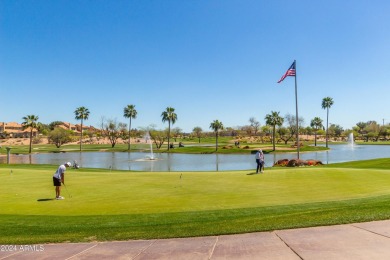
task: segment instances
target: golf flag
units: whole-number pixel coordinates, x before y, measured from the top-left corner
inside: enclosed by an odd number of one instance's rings
[[[294,76],[295,78],[296,74],[296,67],[295,60],[286,72],[277,83],[279,83],[283,81],[287,76]]]

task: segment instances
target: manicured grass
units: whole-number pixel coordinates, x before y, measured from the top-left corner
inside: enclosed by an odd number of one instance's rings
[[[357,162],[316,167],[266,169],[266,174],[255,174],[251,171],[204,172],[165,172],[153,173],[149,172],[109,171],[98,169],[67,169],[66,183],[71,199],[64,188],[61,194],[67,198],[62,201],[53,200],[54,190],[52,183],[52,175],[57,166],[40,165],[0,165],[0,244],[23,244],[53,242],[70,242],[181,237],[240,233],[322,225],[326,225],[385,219],[390,219],[390,159],[379,159],[362,163]]]
[[[326,165],[328,167],[335,168],[333,167],[342,168],[351,168],[370,169],[390,169],[390,160],[386,159],[374,159],[370,160],[365,160],[349,162],[337,163]]]

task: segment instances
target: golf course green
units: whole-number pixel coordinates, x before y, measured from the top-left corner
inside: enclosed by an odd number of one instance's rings
[[[386,219],[390,219],[390,159],[371,160],[336,164],[317,167],[283,168],[267,168],[264,174],[256,174],[252,171],[198,172],[145,172],[113,171],[98,169],[67,169],[65,181],[66,187],[62,187],[62,195],[66,200],[55,200],[52,176],[58,166],[52,165],[0,165],[0,244],[25,244],[57,242],[77,242],[200,236],[240,233],[292,228],[368,221]]]

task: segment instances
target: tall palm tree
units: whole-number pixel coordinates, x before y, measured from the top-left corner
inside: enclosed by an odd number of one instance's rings
[[[164,122],[168,121],[169,126],[168,127],[168,152],[170,149],[170,132],[171,122],[173,126],[177,119],[177,115],[174,111],[176,110],[175,109],[171,107],[167,107],[165,111],[161,113],[162,121],[163,122]]]
[[[29,149],[29,153],[31,153],[32,149],[32,144],[33,130],[36,129],[37,129],[38,125],[37,120],[38,122],[39,117],[34,115],[28,115],[24,117],[23,118],[24,122],[22,122],[23,128],[24,129],[30,128],[30,136]]]
[[[283,124],[284,120],[284,118],[279,115],[280,112],[271,111],[271,114],[267,114],[265,118],[266,122],[266,124],[272,126],[273,128],[273,151],[275,151],[275,141],[276,129],[276,125],[280,126]]]
[[[128,147],[128,151],[130,151],[130,140],[131,134],[130,136],[131,128],[131,119],[135,119],[137,115],[137,112],[135,108],[135,105],[126,105],[128,106],[124,108],[124,116],[125,118],[129,118],[129,130],[128,135],[129,133]]]
[[[317,131],[322,128],[323,128],[323,123],[322,125],[323,120],[321,118],[317,117],[315,117],[315,118],[311,120],[311,122],[310,126],[314,129],[315,135],[315,146],[317,146],[316,139],[317,141]]]
[[[210,125],[210,129],[213,129],[216,135],[216,152],[218,149],[218,136],[219,130],[223,130],[224,128],[223,123],[217,120],[214,120]]]
[[[328,148],[328,121],[329,113],[329,109],[334,103],[332,98],[330,97],[325,97],[324,99],[323,97],[322,103],[322,107],[323,109],[327,109],[327,114],[326,131],[326,148]]]
[[[75,114],[75,119],[80,120],[81,120],[81,125],[80,142],[80,152],[82,149],[82,145],[83,127],[83,122],[84,120],[88,120],[89,116],[90,113],[88,109],[82,106],[82,107],[77,108],[74,112]]]

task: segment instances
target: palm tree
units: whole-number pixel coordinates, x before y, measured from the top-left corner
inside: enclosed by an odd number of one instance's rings
[[[135,119],[137,115],[137,112],[135,108],[135,105],[126,105],[128,106],[124,108],[124,116],[125,118],[129,118],[129,133],[128,147],[128,151],[130,151],[130,140],[131,134],[130,136],[131,128],[131,119]]]
[[[82,106],[82,107],[77,108],[74,112],[75,114],[75,119],[80,120],[81,120],[81,125],[80,142],[80,152],[82,149],[82,144],[83,126],[83,121],[88,119],[90,113],[88,109]]]
[[[171,107],[167,107],[165,111],[161,113],[162,121],[163,122],[169,121],[168,122],[169,126],[168,127],[168,152],[170,149],[170,128],[172,122],[172,126],[176,121],[177,119],[177,115],[178,114],[174,113],[175,109]]]
[[[323,123],[322,125],[323,120],[321,118],[317,117],[315,117],[315,118],[311,120],[311,122],[310,126],[314,129],[315,135],[315,146],[317,146],[316,139],[317,141],[317,131],[322,128],[323,128]]]
[[[327,114],[326,131],[326,148],[328,148],[328,121],[329,113],[329,109],[333,104],[334,103],[332,98],[330,97],[325,97],[324,99],[323,97],[322,103],[322,107],[323,109],[327,109]]]
[[[24,117],[23,118],[24,122],[22,124],[24,129],[30,128],[30,136],[29,149],[29,153],[31,153],[32,147],[32,142],[33,130],[36,129],[37,129],[38,125],[37,120],[38,122],[39,117],[34,115],[28,115]]]
[[[223,130],[224,128],[223,123],[217,120],[215,120],[210,124],[210,128],[213,129],[216,135],[216,152],[218,149],[218,136],[219,130]]]
[[[279,115],[280,112],[271,111],[271,114],[267,114],[265,118],[266,122],[266,124],[272,126],[273,128],[273,151],[275,151],[275,141],[276,129],[276,125],[280,126],[283,124],[284,120],[284,118]]]

